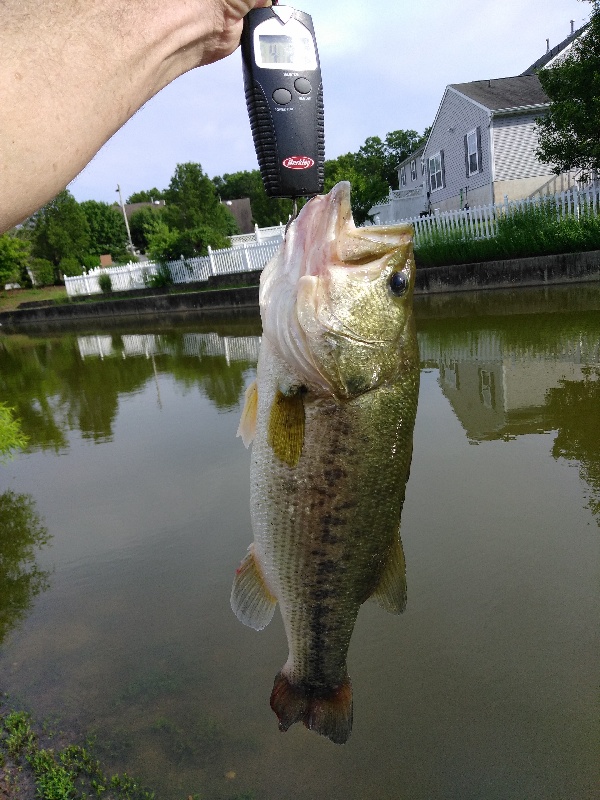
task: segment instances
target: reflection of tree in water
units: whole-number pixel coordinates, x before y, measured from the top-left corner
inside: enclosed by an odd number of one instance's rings
[[[33,600],[40,592],[48,588],[48,572],[40,569],[36,564],[35,557],[36,550],[47,544],[50,538],[36,511],[33,499],[29,495],[15,493],[9,490],[0,495],[0,644],[11,629],[24,617],[30,608]]]
[[[562,458],[579,461],[579,471],[581,478],[591,487],[589,506],[593,513],[600,518],[600,371],[589,370],[583,381],[563,381],[560,387],[549,389],[547,396],[547,412],[558,433],[554,443],[552,453],[555,458]]]
[[[157,355],[154,361],[141,357],[81,358],[76,337],[71,335],[32,341],[23,337],[8,338],[0,343],[0,395],[12,405],[32,448],[52,449],[57,452],[68,446],[68,430],[79,429],[83,437],[97,441],[107,441],[111,438],[121,396],[140,391],[148,381],[155,379],[154,364],[161,374],[171,375],[187,388],[198,387],[218,409],[230,409],[238,404],[245,384],[244,373],[253,366],[252,362],[233,360],[228,365],[225,357],[212,355],[192,356],[184,352],[181,333],[163,338],[173,351],[168,355]],[[122,347],[121,337],[116,336],[113,341],[114,352],[118,354]]]
[[[245,384],[244,374],[254,365],[244,361],[233,361],[228,364],[224,356],[206,356],[198,360],[182,359],[175,359],[169,363],[169,370],[178,382],[182,383],[187,389],[197,385],[219,410],[229,410],[233,408],[239,403]]]

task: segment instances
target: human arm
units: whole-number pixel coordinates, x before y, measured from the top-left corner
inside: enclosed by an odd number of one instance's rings
[[[103,144],[147,101],[178,76],[195,67],[208,64],[233,52],[239,43],[243,16],[253,7],[271,5],[270,0],[90,0],[6,0],[2,5],[2,25],[0,29],[0,233],[18,223],[62,190],[91,159]]]

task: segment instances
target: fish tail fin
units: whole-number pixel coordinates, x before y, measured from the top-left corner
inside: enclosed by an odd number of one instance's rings
[[[333,687],[329,692],[317,694],[307,688],[292,684],[283,673],[279,672],[275,679],[270,701],[271,707],[279,719],[279,728],[282,732],[287,731],[295,722],[302,722],[307,728],[327,737],[336,744],[342,744],[346,742],[352,730],[353,710],[352,687],[348,676],[339,686]]]

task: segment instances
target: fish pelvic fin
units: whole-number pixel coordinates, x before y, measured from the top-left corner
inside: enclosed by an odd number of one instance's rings
[[[255,437],[257,420],[258,398],[257,382],[255,379],[247,388],[245,394],[245,402],[236,436],[241,437],[247,449]]]
[[[302,722],[308,729],[328,738],[336,744],[344,744],[351,734],[353,718],[353,702],[351,682],[347,675],[343,682],[326,693],[314,693],[310,688],[292,684],[283,672],[279,672],[275,679],[270,701],[271,708],[278,717],[280,731],[285,732],[296,722]]]
[[[401,540],[398,538],[393,545],[377,587],[370,596],[371,600],[390,613],[399,614],[405,610],[407,601],[406,568],[405,559]]]
[[[302,392],[298,391],[292,394],[285,394],[278,389],[272,405],[268,425],[267,439],[276,456],[290,467],[295,467],[298,463],[303,448],[305,427],[305,414],[303,396]]]
[[[248,553],[243,559],[234,579],[231,595],[231,606],[238,619],[244,624],[256,630],[263,630],[272,619],[277,602],[276,598],[269,591],[259,566],[255,558],[253,545],[250,545]]]

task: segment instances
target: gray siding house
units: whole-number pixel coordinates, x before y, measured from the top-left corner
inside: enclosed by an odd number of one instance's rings
[[[371,209],[371,214],[381,223],[413,217],[420,213],[434,210],[445,211],[502,202],[506,198],[516,200],[540,194],[551,194],[570,188],[576,184],[577,174],[554,175],[550,166],[542,163],[535,156],[537,145],[536,118],[543,116],[549,106],[549,101],[536,74],[538,70],[564,56],[572,44],[585,31],[585,25],[540,58],[523,73],[514,77],[447,85],[426,144],[398,166],[399,190],[391,192],[387,200]],[[422,162],[415,182],[409,182],[410,165],[416,157]],[[417,184],[421,187],[419,196]]]
[[[507,196],[511,200],[528,197],[545,189],[554,192],[556,181],[550,166],[538,161],[535,154],[537,144],[535,120],[547,110],[549,101],[536,75],[524,75],[515,77],[450,85],[446,89],[424,150],[426,190],[431,208],[448,210],[500,202]]]

